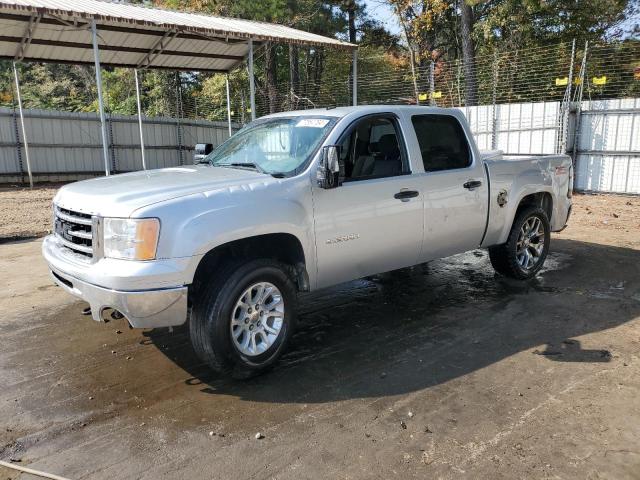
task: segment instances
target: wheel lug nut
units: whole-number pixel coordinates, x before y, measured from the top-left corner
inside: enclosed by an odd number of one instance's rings
[[[249,328],[249,330],[253,330],[254,326],[252,325],[250,325]]]

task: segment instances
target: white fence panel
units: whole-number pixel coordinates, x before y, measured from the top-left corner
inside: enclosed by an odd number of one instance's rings
[[[576,188],[580,190],[640,194],[640,98],[612,100],[586,101],[582,103],[576,147]],[[39,179],[63,179],[74,174],[85,175],[102,174],[103,165],[99,117],[93,113],[74,113],[38,110],[27,110],[25,120],[30,143],[33,171]],[[559,149],[560,102],[535,102],[476,106],[459,108],[467,118],[480,150],[501,149],[507,154],[553,154]],[[145,118],[143,126],[148,168],[159,168],[191,163],[193,146],[197,143],[219,144],[229,136],[226,122],[164,118]],[[110,166],[118,171],[136,170],[142,168],[138,134],[137,117],[113,115],[110,120]],[[19,180],[27,171],[22,147],[16,144],[16,123],[12,109],[0,108],[0,182]],[[57,173],[68,176],[57,178]],[[574,143],[569,139],[569,147]]]
[[[474,106],[459,108],[466,116],[479,148],[483,150],[499,149],[508,154],[514,155],[521,154],[553,154],[558,150],[557,139],[559,124],[560,102],[536,102],[534,103],[522,103]]]
[[[25,122],[29,144],[32,170],[37,180],[59,180],[81,178],[91,175],[102,174],[104,170],[101,129],[98,115],[94,113],[82,113],[41,110],[25,110]],[[217,146],[228,137],[228,124],[224,122],[212,122],[200,120],[161,118],[143,118],[143,128],[148,168],[160,168],[192,163],[194,144],[199,143],[211,143]],[[122,172],[142,169],[137,116],[111,115],[108,119],[109,166],[112,171]],[[13,110],[0,107],[0,183],[19,181],[26,173],[26,161],[20,132],[20,143],[16,142],[16,120]]]
[[[577,153],[576,186],[577,190],[636,194],[640,193],[640,98],[591,101],[583,101],[577,143],[578,149]]]

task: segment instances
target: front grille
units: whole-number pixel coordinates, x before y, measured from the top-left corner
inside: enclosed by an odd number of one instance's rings
[[[67,248],[78,254],[82,255],[88,258],[93,258],[93,220],[91,215],[85,214],[54,206],[54,232],[59,241]]]

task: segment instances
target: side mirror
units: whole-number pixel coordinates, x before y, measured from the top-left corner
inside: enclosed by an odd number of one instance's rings
[[[213,151],[213,144],[206,143],[208,144],[196,144],[194,150],[194,164],[200,163],[207,155]]]
[[[320,163],[316,175],[318,186],[323,189],[331,189],[336,188],[342,184],[344,180],[344,164],[340,158],[340,145],[329,145],[322,148]]]

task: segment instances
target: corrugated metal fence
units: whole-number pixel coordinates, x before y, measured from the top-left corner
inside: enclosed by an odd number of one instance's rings
[[[588,101],[583,102],[579,123],[579,134],[576,142],[577,148],[576,189],[587,191],[640,194],[640,98]]]
[[[640,194],[640,98],[584,101],[570,113],[568,127],[566,131],[567,138],[563,138],[561,102],[521,103],[467,107],[460,108],[469,121],[471,129],[481,150],[501,150],[507,154],[550,154],[564,151],[565,144],[576,165],[576,177],[575,188],[580,191]]]
[[[54,181],[71,180],[104,174],[99,116],[94,113],[79,113],[42,110],[25,110],[25,119],[32,169],[36,181]],[[211,143],[217,146],[228,137],[228,126],[226,122],[156,117],[142,119],[148,168],[160,168],[192,163],[193,146],[197,143]],[[117,115],[109,115],[108,120],[109,148],[112,172],[122,172],[142,169],[137,117]],[[9,108],[0,108],[0,182],[23,182],[26,170],[18,113]]]
[[[552,154],[558,151],[558,134],[560,122],[560,102],[520,103],[458,107],[466,116],[479,148],[483,150],[500,150],[511,155],[524,154]]]
[[[586,191],[640,194],[640,98],[615,100],[583,101],[579,110],[571,113],[566,139],[561,138],[561,102],[538,102],[489,105],[460,108],[467,116],[480,150],[499,149],[508,154],[550,154],[561,151],[565,144],[576,160],[576,189]],[[28,109],[26,119],[33,170],[37,181],[69,180],[103,174],[103,166],[99,118],[93,113],[71,113]],[[144,123],[145,145],[149,168],[159,168],[191,163],[194,144],[203,142],[219,144],[229,136],[227,123],[167,118],[145,118]],[[111,170],[119,172],[141,169],[137,117],[112,115],[109,120]],[[16,114],[10,109],[0,109],[0,183],[23,181],[26,170]]]

